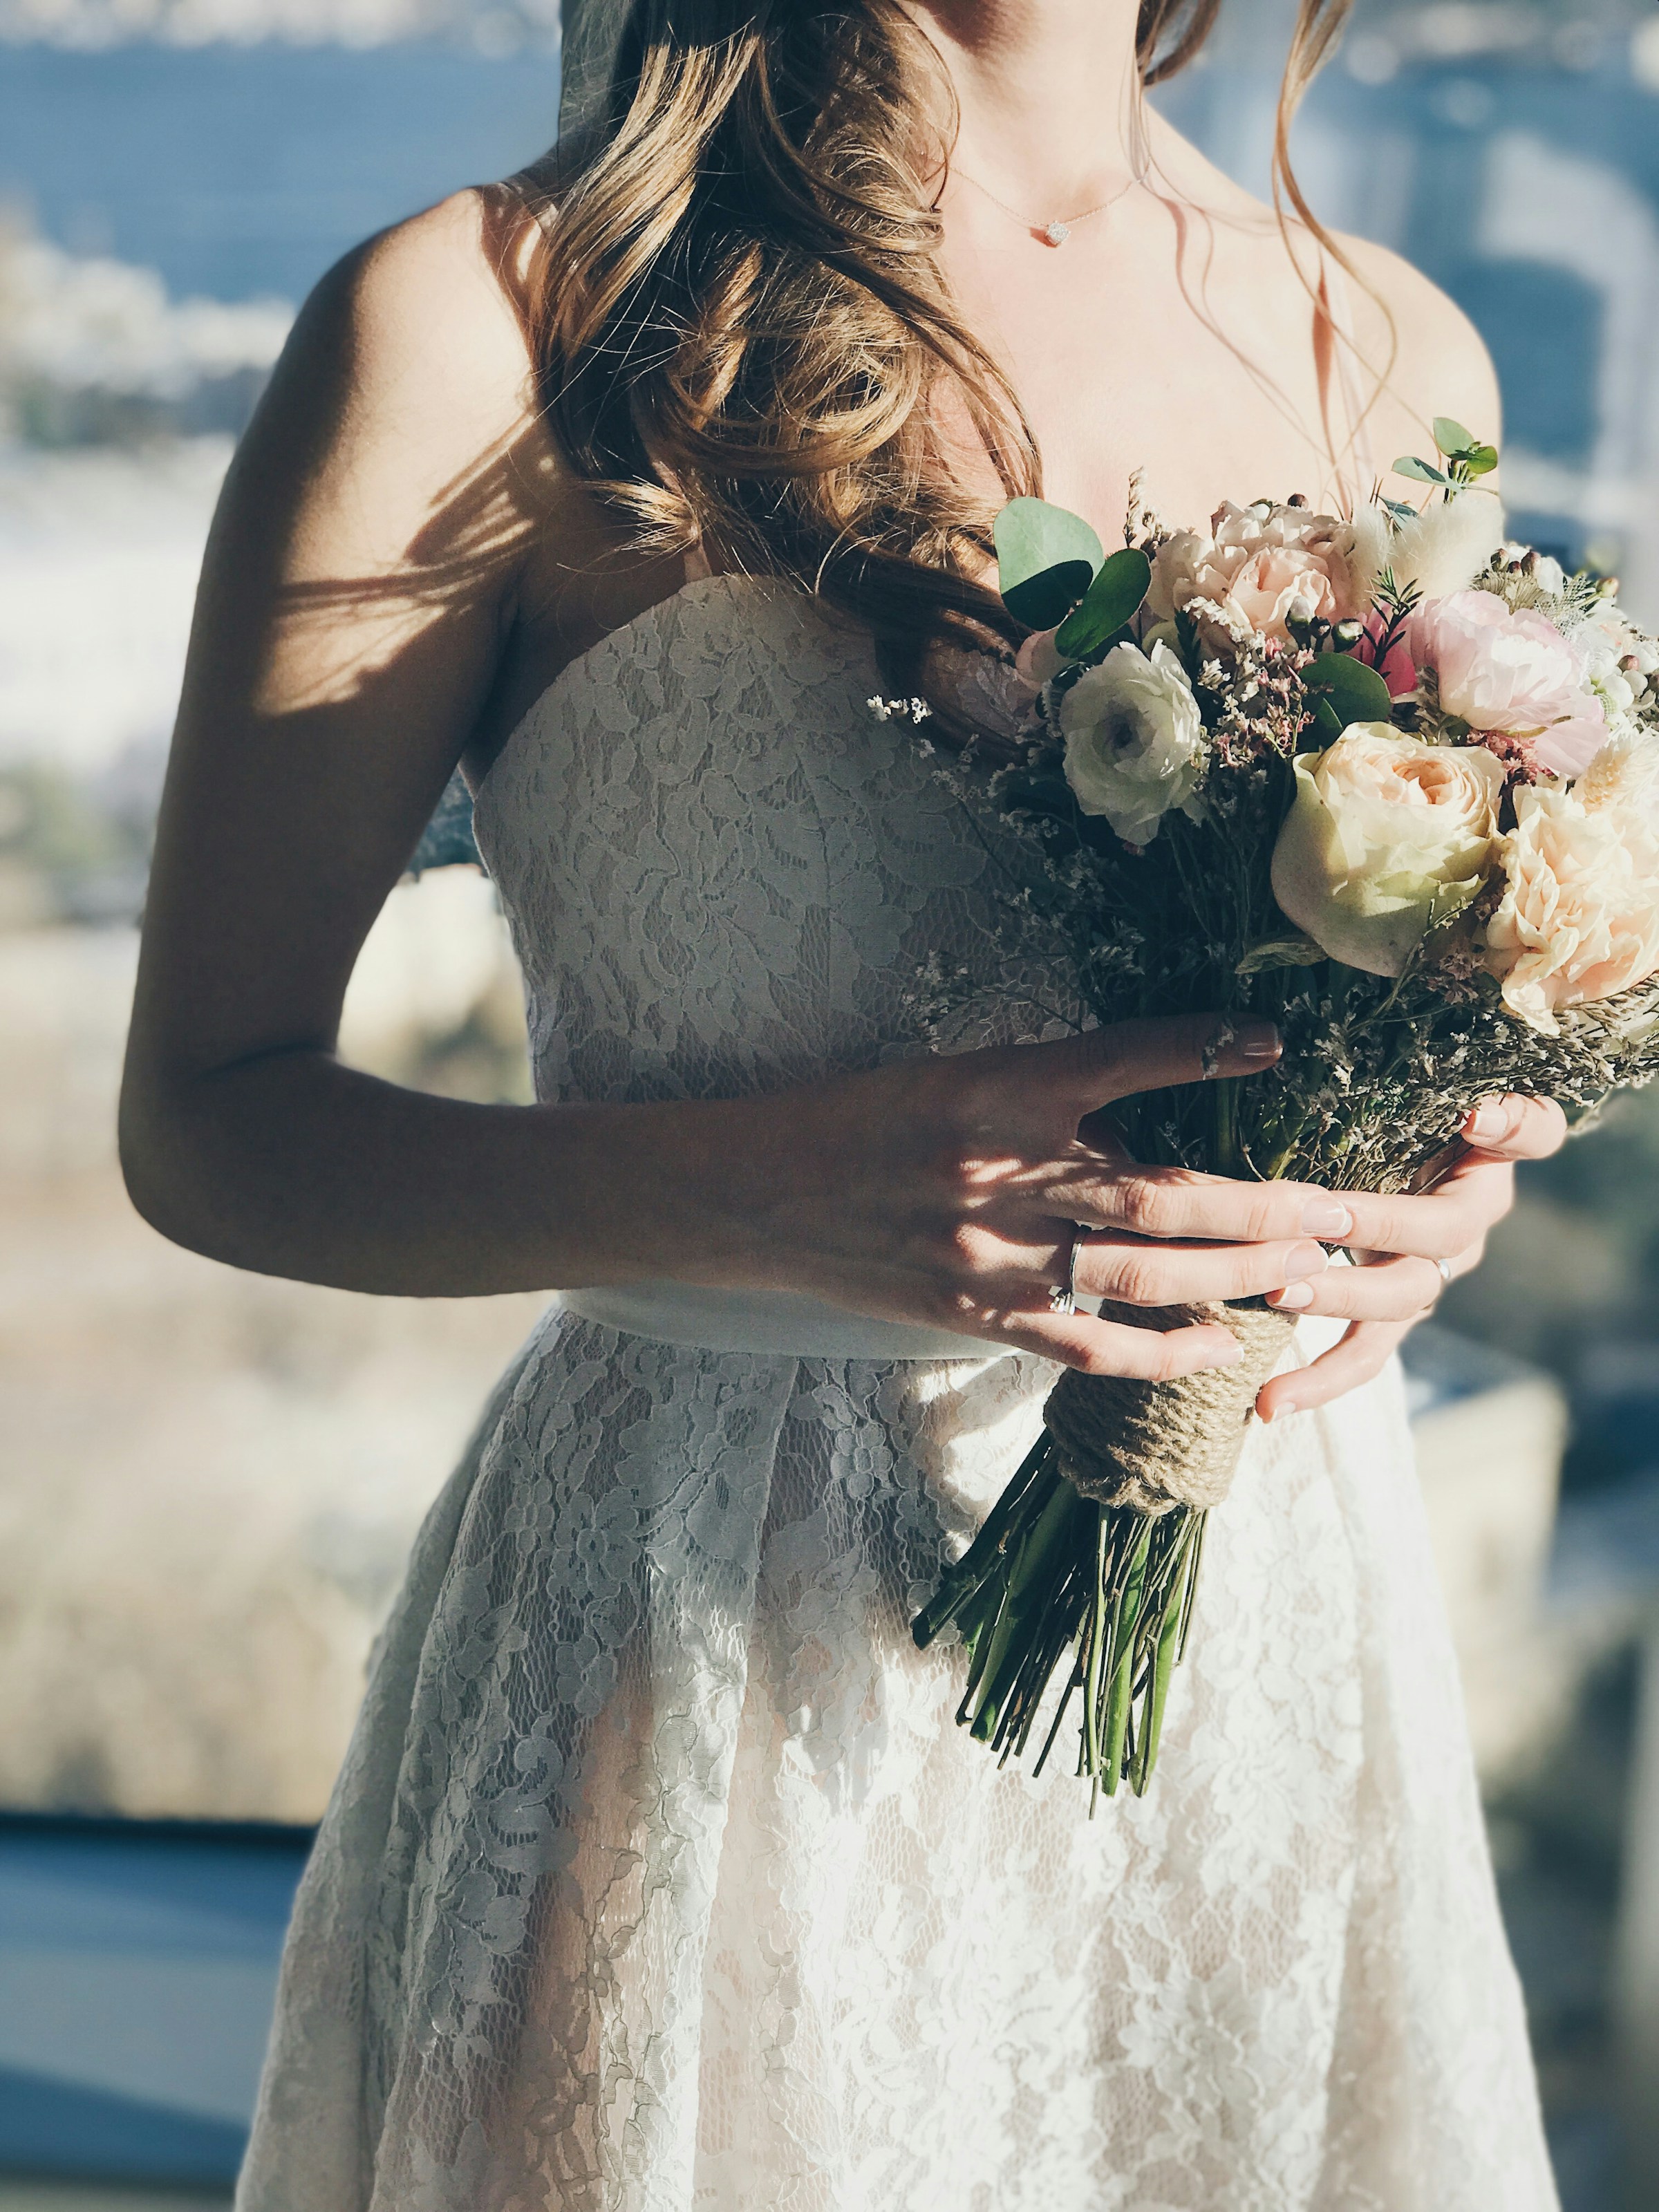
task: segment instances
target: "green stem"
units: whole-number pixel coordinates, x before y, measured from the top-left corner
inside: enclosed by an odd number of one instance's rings
[[[1051,1442],[1046,1430],[999,1498],[964,1556],[945,1571],[934,1595],[911,1625],[917,1648],[925,1649],[998,1571],[1002,1554],[1018,1536],[1022,1528],[1050,1502],[1055,1487],[1065,1481],[1054,1459]]]
[[[1038,1626],[1050,1595],[1054,1557],[1078,1501],[1078,1492],[1060,1477],[1021,1545],[1009,1577],[982,1678],[983,1685],[971,1732],[981,1742],[994,1735],[1000,1715],[1027,1656],[1029,1638],[1015,1639],[1018,1628]]]
[[[1146,1558],[1154,1524],[1144,1519],[1131,1553],[1120,1607],[1117,1610],[1109,1660],[1109,1677],[1100,1778],[1108,1795],[1115,1793],[1121,1777],[1131,1695],[1134,1639],[1144,1588]]]

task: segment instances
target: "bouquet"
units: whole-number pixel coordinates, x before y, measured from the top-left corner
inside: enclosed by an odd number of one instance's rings
[[[1035,499],[1012,501],[995,527],[1004,602],[1030,633],[1018,658],[1030,717],[1011,755],[988,777],[971,763],[950,772],[959,794],[1012,836],[1003,925],[1008,948],[1064,975],[1085,1015],[1102,1023],[1223,1006],[1275,1022],[1284,1055],[1264,1074],[1146,1093],[1115,1109],[1124,1144],[1142,1162],[1384,1193],[1425,1187],[1454,1158],[1468,1109],[1495,1091],[1556,1098],[1577,1121],[1613,1089],[1659,1071],[1659,647],[1619,609],[1616,587],[1505,539],[1499,501],[1482,484],[1497,452],[1442,417],[1433,460],[1402,459],[1396,472],[1429,488],[1421,508],[1378,497],[1347,519],[1312,513],[1304,500],[1222,506],[1206,532],[1166,532],[1132,491],[1122,547],[1109,556],[1082,520]],[[953,1624],[968,1656],[960,1721],[1004,1758],[1025,1753],[1042,1714],[1039,1770],[1080,1694],[1079,1769],[1097,1792],[1147,1787],[1173,1668],[1187,1644],[1207,1515],[1224,1501],[1259,1389],[1286,1349],[1295,1321],[1255,1299],[1210,1308],[1109,1309],[1113,1318],[1155,1328],[1221,1319],[1242,1341],[1238,1364],[1163,1383],[1066,1372],[1046,1401],[1044,1434],[913,1626],[922,1647]]]

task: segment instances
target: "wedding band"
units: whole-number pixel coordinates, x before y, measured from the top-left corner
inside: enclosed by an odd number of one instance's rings
[[[1069,1316],[1076,1313],[1076,1278],[1078,1256],[1085,1231],[1080,1224],[1075,1231],[1071,1243],[1066,1282],[1051,1285],[1048,1294],[1049,1309],[1057,1315]]]
[[[1452,1264],[1448,1259],[1441,1258],[1435,1262],[1443,1284],[1449,1285],[1454,1279]]]

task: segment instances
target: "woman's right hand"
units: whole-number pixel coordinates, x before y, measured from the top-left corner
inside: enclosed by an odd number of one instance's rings
[[[1281,1048],[1272,1024],[1212,1014],[1116,1024],[1060,1042],[912,1060],[717,1109],[719,1155],[703,1164],[690,1251],[663,1272],[709,1281],[708,1255],[720,1252],[720,1279],[804,1291],[858,1311],[1013,1345],[1089,1372],[1167,1379],[1239,1359],[1237,1340],[1220,1323],[1157,1331],[1052,1310],[1049,1292],[1066,1281],[1076,1224],[1089,1229],[1077,1255],[1076,1291],[1131,1306],[1158,1307],[1262,1294],[1323,1273],[1328,1260],[1320,1239],[1340,1238],[1353,1224],[1345,1201],[1307,1184],[1245,1182],[1134,1163],[1115,1140],[1100,1110],[1138,1092],[1217,1077],[1249,1077],[1273,1065]]]

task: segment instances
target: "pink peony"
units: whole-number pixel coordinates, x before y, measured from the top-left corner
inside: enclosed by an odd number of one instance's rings
[[[1406,647],[1417,666],[1435,672],[1441,708],[1484,736],[1500,734],[1511,742],[1498,750],[1516,751],[1534,772],[1568,777],[1583,773],[1608,734],[1603,704],[1589,685],[1583,662],[1556,624],[1534,609],[1513,611],[1493,592],[1467,590],[1422,603],[1407,624]]]
[[[1165,542],[1154,558],[1147,608],[1163,621],[1203,601],[1206,607],[1195,610],[1207,642],[1213,650],[1236,632],[1251,632],[1283,643],[1289,636],[1289,619],[1340,621],[1364,612],[1353,525],[1298,507],[1272,506],[1264,501],[1245,508],[1225,501],[1212,519],[1210,535],[1183,531]],[[1219,619],[1207,613],[1208,606],[1219,610]]]

